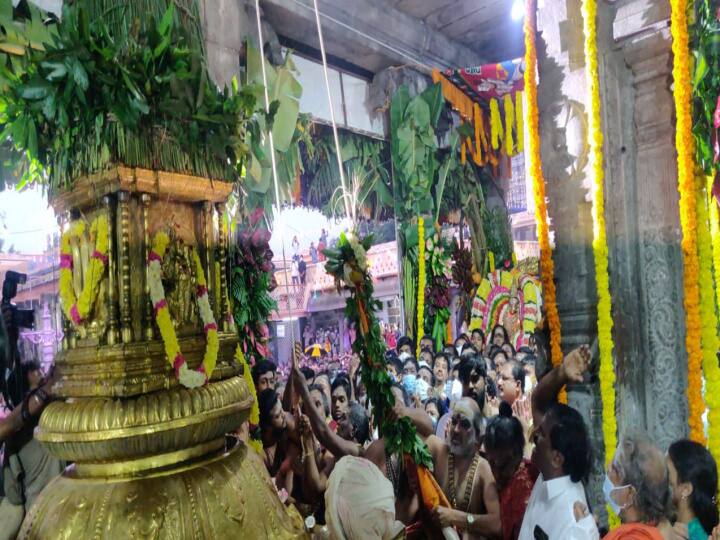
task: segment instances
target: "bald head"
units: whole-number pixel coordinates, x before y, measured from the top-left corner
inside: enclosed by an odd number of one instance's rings
[[[483,429],[482,415],[478,405],[473,398],[463,398],[452,404],[451,428],[449,435],[450,453],[457,457],[466,457],[474,455],[480,446]]]
[[[483,421],[482,412],[476,400],[470,397],[464,397],[457,401],[452,406],[452,410],[453,414],[457,413],[460,414],[469,420],[472,424],[476,432],[476,434],[479,438],[483,433]]]

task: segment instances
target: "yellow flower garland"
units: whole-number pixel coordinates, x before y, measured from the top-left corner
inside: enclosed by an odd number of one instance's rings
[[[593,184],[593,203],[592,207],[593,229],[593,249],[598,300],[597,310],[598,314],[597,320],[600,363],[599,370],[600,387],[603,411],[602,418],[605,465],[609,465],[613,459],[617,442],[617,431],[615,407],[615,372],[613,356],[614,345],[612,335],[613,322],[608,270],[608,253],[604,207],[603,137],[601,121],[601,100],[599,86],[597,39],[597,4],[595,0],[583,0],[582,5],[586,80],[590,87],[590,107],[588,127]],[[619,524],[619,518],[608,506],[608,512],[611,529]]]
[[[705,380],[705,400],[708,410],[708,420],[709,428],[708,447],[716,461],[720,459],[720,442],[718,438],[720,434],[720,371],[716,354],[720,347],[717,331],[718,323],[715,300],[715,290],[713,278],[713,250],[708,211],[708,204],[715,205],[713,199],[708,200],[703,183],[703,178],[699,177],[696,203],[698,224],[697,235],[700,270],[699,280],[706,285],[700,289],[700,309],[702,324],[702,344],[703,372]]]
[[[81,237],[85,231],[85,223],[79,220],[71,224],[68,230],[61,236],[60,249],[59,295],[63,310],[68,320],[77,328],[81,326],[83,321],[87,318],[97,297],[101,280],[104,275],[107,264],[108,240],[108,222],[106,216],[100,214],[92,223],[90,227],[90,236],[95,238],[94,251],[91,256],[84,285],[80,295],[76,299],[73,282],[73,262],[71,250],[71,239]]]
[[[711,366],[704,366],[706,399],[710,407],[708,441],[709,448],[716,461],[720,459],[720,417],[720,404],[715,403],[714,398],[720,395],[720,374],[716,371],[718,366],[714,361]],[[712,194],[712,188],[714,180],[713,176],[708,176],[706,185],[707,205],[709,212],[709,228],[715,285],[715,307],[720,308],[720,214],[717,203]],[[701,301],[704,305],[705,300],[701,295]],[[703,284],[707,282],[703,278]],[[710,324],[706,320],[705,324]]]
[[[536,7],[535,0],[526,0],[526,12],[524,24],[526,58],[526,69],[524,75],[524,82],[527,104],[527,118],[529,137],[527,144],[527,150],[529,154],[529,173],[532,180],[540,250],[541,278],[543,286],[543,300],[546,306],[546,315],[550,333],[551,363],[556,366],[562,362],[561,335],[560,321],[556,300],[556,291],[554,281],[554,265],[549,237],[549,232],[545,194],[545,183],[543,175],[540,151],[539,124],[539,116],[537,100],[537,82],[536,78],[537,60],[535,37],[535,27]],[[565,403],[567,398],[564,389],[559,397]]]
[[[499,106],[497,99],[493,98],[490,101],[491,139],[492,148],[496,150],[500,148],[500,142],[503,137],[503,125],[500,113]]]
[[[169,236],[161,231],[155,235],[151,252],[148,256],[148,283],[155,313],[155,317],[165,348],[167,359],[173,367],[180,383],[185,387],[192,388],[201,386],[209,380],[215,368],[219,349],[219,339],[217,326],[211,309],[209,305],[207,285],[201,261],[195,249],[192,254],[194,260],[197,283],[197,304],[206,335],[206,348],[201,366],[197,371],[189,369],[186,360],[181,352],[174,326],[169,312],[161,279],[161,263],[169,242]]]
[[[205,373],[208,379],[212,374],[215,368],[219,351],[219,341],[218,328],[209,301],[207,289],[207,284],[201,260],[196,249],[192,249],[192,254],[195,265],[195,270],[197,282],[197,300],[198,308],[206,335],[206,348],[201,368]]]
[[[595,0],[583,0],[582,7],[584,26],[584,43],[586,78],[590,88],[590,108],[588,128],[589,132],[590,154],[594,191],[592,211],[593,223],[593,246],[598,302],[598,335],[600,359],[599,373],[603,408],[603,431],[605,447],[605,462],[608,466],[613,458],[617,440],[617,430],[615,412],[615,371],[613,361],[613,343],[612,334],[613,322],[611,310],[611,296],[609,288],[608,253],[604,207],[603,134],[601,128],[601,102],[599,84],[596,19],[597,15],[597,5]]]
[[[688,392],[690,438],[698,442],[705,443],[702,415],[705,407],[703,401],[701,363],[702,362],[699,277],[699,264],[696,238],[697,232],[696,208],[695,159],[695,147],[692,131],[692,95],[687,14],[687,0],[671,0],[671,20],[672,48],[674,57],[673,68],[673,91],[676,113],[676,134],[675,138],[678,162],[680,222],[683,234],[682,243],[684,270],[684,304],[686,315],[686,346],[688,358]]]
[[[512,132],[513,123],[515,119],[515,115],[512,94],[506,94],[503,98],[504,113],[505,119],[505,133],[506,137],[505,144],[506,155],[511,156],[515,154],[515,148]]]
[[[418,287],[417,310],[416,348],[416,355],[419,359],[420,351],[420,341],[424,334],[424,315],[425,293],[426,278],[425,257],[425,242],[424,219],[421,215],[418,218]]]
[[[715,279],[718,286],[715,287],[716,301],[716,305],[720,310],[720,211],[718,207],[717,201],[712,194],[712,188],[714,181],[713,176],[708,176],[707,181],[706,190],[708,201],[710,228],[710,232],[712,245],[712,254]]]
[[[259,407],[256,388],[251,373],[251,369],[243,352],[239,344],[238,343],[235,353],[235,359],[237,363],[243,366],[243,377],[248,387],[248,389],[253,401],[248,419],[250,424],[253,426],[259,426]],[[262,455],[262,450],[263,450],[261,441],[250,438],[249,445],[259,453]]]
[[[516,149],[518,153],[522,153],[524,149],[524,119],[523,96],[523,92],[518,91],[515,94],[516,103],[515,101],[516,131],[517,147]]]

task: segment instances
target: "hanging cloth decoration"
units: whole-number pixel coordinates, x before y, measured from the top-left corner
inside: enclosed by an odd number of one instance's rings
[[[473,138],[468,137],[461,146],[461,163],[466,164],[468,151],[475,165],[482,166],[489,163],[494,167],[499,163],[498,152],[511,156],[522,151],[523,113],[522,105],[518,108],[517,103],[522,104],[524,61],[518,60],[497,64],[490,64],[456,71],[448,70],[443,73],[437,70],[432,71],[433,82],[440,83],[445,98],[458,113],[462,121],[472,123],[474,131]],[[502,112],[497,100],[503,100]]]
[[[526,10],[524,24],[526,59],[525,80],[525,89],[527,104],[527,115],[528,133],[527,150],[529,154],[529,173],[532,181],[540,249],[541,280],[543,287],[543,300],[546,305],[546,317],[550,332],[550,348],[552,364],[556,366],[561,364],[563,357],[561,346],[561,332],[559,315],[556,300],[556,290],[554,280],[554,263],[552,257],[552,249],[550,244],[544,180],[540,153],[539,118],[537,99],[537,83],[536,74],[537,70],[536,35],[536,0],[526,0]],[[560,396],[561,401],[566,402],[567,398],[564,389]]]
[[[702,392],[702,365],[699,271],[697,240],[696,188],[695,167],[695,144],[692,132],[692,98],[691,73],[687,17],[687,0],[671,0],[671,25],[673,60],[673,92],[676,114],[676,132],[675,137],[678,165],[678,178],[680,222],[683,235],[681,245],[683,254],[684,272],[684,304],[686,316],[686,346],[688,361],[688,383],[687,392],[689,411],[690,439],[704,444],[705,438],[702,416],[705,408]]]

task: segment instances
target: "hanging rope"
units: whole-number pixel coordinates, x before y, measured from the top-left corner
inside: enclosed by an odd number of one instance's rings
[[[355,216],[355,207],[350,202],[345,177],[337,127],[330,87],[324,41],[317,0],[314,0],[314,9],[320,47],[326,89],[330,110],[331,121],[334,138],[337,160],[341,182],[341,186],[343,194],[343,200],[347,217],[351,220],[353,227],[356,223]]]
[[[255,0],[256,17],[258,33],[260,61],[262,72],[264,92],[265,110],[269,114],[270,107],[266,69],[265,65],[264,42],[260,12],[259,0]],[[280,234],[286,297],[287,301],[287,309],[290,326],[290,334],[292,346],[294,347],[295,341],[294,325],[292,319],[292,309],[290,303],[290,286],[287,269],[284,230],[281,230]],[[274,185],[276,215],[279,219],[281,210],[279,186],[274,143],[272,128],[268,132],[273,180]]]

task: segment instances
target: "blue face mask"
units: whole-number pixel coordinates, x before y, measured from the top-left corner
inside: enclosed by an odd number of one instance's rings
[[[614,500],[611,492],[629,487],[631,485],[615,486],[606,474],[604,479],[603,490],[604,496],[606,501],[611,508],[615,514],[619,516],[621,512],[626,506],[621,506]]]
[[[407,374],[402,377],[402,383],[406,390],[409,395],[414,395],[416,392],[417,379],[416,375],[411,374]]]

